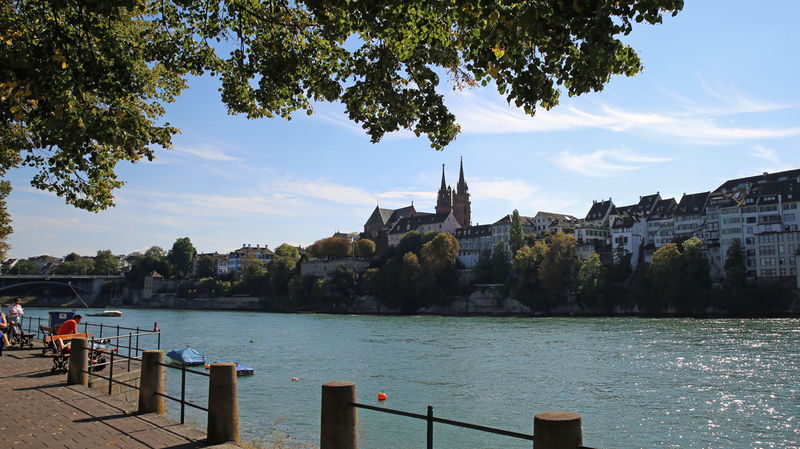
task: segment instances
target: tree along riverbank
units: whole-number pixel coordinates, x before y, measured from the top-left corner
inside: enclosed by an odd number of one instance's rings
[[[765,306],[760,309],[755,305],[764,301],[763,295],[771,291],[751,291],[755,295],[748,300],[753,305],[749,311],[722,307],[709,307],[702,311],[684,312],[673,309],[658,311],[640,309],[636,304],[631,308],[616,307],[612,310],[590,309],[577,295],[560,302],[549,310],[536,310],[516,299],[503,295],[504,285],[487,285],[476,288],[470,295],[457,295],[442,301],[410,311],[388,306],[374,296],[362,295],[345,298],[340,297],[338,302],[329,302],[313,307],[292,307],[288,298],[268,298],[242,295],[225,297],[201,297],[185,298],[172,293],[159,293],[145,299],[140,297],[134,302],[112,304],[102,300],[89,303],[90,307],[162,308],[196,310],[226,310],[259,311],[281,313],[322,313],[378,315],[433,315],[456,316],[536,316],[611,317],[615,316],[725,318],[800,317],[800,290],[788,291],[789,298],[779,300],[786,305],[783,309]],[[23,297],[23,304],[30,307],[81,308],[85,307],[77,298],[59,297],[29,297]],[[4,298],[2,303],[9,302],[11,298]],[[737,299],[728,297],[728,303]],[[721,296],[724,292],[718,291],[716,296]],[[774,299],[767,303],[775,303]]]

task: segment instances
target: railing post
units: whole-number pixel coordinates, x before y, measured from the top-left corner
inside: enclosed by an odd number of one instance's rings
[[[109,373],[108,384],[108,395],[111,396],[113,389],[113,378],[114,358],[115,348],[111,348],[109,352],[109,370],[108,375]]]
[[[427,410],[427,449],[433,449],[433,423],[434,425],[433,416],[433,407],[430,405],[428,405]]]
[[[582,445],[582,435],[581,418],[579,414],[563,411],[542,412],[534,416],[534,438],[533,449],[576,449]]]
[[[78,385],[88,386],[88,351],[89,347],[87,338],[76,338],[71,340],[69,363],[67,382],[70,385]]]
[[[356,392],[355,383],[346,381],[332,381],[322,385],[321,418],[321,428],[320,449],[358,449],[357,419],[356,408],[350,404],[356,402]]]
[[[142,353],[142,362],[139,395],[139,404],[138,411],[141,413],[156,413],[162,415],[165,413],[164,397],[157,393],[165,394],[166,389],[166,378],[165,367],[161,365],[164,359],[164,355],[163,351],[157,350],[147,350]]]
[[[181,363],[181,399],[180,406],[181,404],[180,419],[180,423],[183,424],[185,423],[185,407],[186,399],[185,401],[186,385],[186,367],[185,363]]]
[[[232,442],[237,445],[239,441],[236,364],[229,362],[218,362],[211,365],[210,370],[208,407],[207,438],[209,444],[218,444],[226,442]]]

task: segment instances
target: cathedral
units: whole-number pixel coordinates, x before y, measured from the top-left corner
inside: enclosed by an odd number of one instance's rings
[[[417,212],[413,204],[399,209],[388,209],[380,208],[378,204],[365,224],[361,237],[370,239],[375,242],[378,251],[389,245],[394,245],[390,241],[390,236],[394,236],[395,240],[399,240],[408,230],[418,230],[427,228],[433,228],[440,232],[451,232],[447,229],[471,226],[471,203],[469,198],[468,187],[464,178],[463,163],[462,159],[459,178],[455,191],[446,183],[443,163],[442,179],[434,214],[423,212]],[[451,211],[454,218],[449,218]]]
[[[445,177],[444,164],[443,164],[441,185],[438,194],[437,202],[435,210],[436,214],[446,214],[452,211],[455,218],[462,227],[466,227],[471,226],[471,203],[469,198],[468,187],[464,178],[463,161],[463,157],[460,164],[459,179],[455,190],[446,184]]]

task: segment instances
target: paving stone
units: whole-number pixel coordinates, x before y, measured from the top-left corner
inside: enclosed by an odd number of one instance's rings
[[[154,449],[179,447],[183,449],[205,447],[205,434],[197,429],[171,421],[165,417],[152,414],[142,415],[135,414],[136,405],[115,400],[103,393],[80,386],[67,386],[65,374],[50,374],[52,363],[51,357],[42,356],[40,349],[5,351],[0,359],[0,423],[0,447],[13,449],[42,448],[86,449],[93,448],[147,448]],[[214,447],[237,448],[234,444]]]

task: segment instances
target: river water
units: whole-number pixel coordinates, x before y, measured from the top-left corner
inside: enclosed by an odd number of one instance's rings
[[[306,443],[318,441],[321,384],[335,379],[356,382],[358,402],[376,405],[379,391],[388,394],[383,406],[425,415],[427,405],[433,405],[436,416],[531,434],[535,413],[564,409],[582,414],[584,445],[601,448],[800,448],[800,319],[760,319],[516,318],[408,316],[401,317],[125,309],[123,318],[89,318],[89,322],[149,327],[158,321],[165,351],[191,345],[211,360],[231,359],[256,368],[254,377],[239,378],[240,431],[245,439],[268,436],[277,428]],[[425,422],[366,410],[359,410],[360,442],[363,448],[425,448]],[[436,424],[434,436],[435,448],[531,448],[531,442]],[[207,400],[207,379],[190,375],[189,397],[203,406]],[[168,371],[170,393],[178,394],[179,372]],[[193,411],[189,419],[204,428],[205,415]],[[177,418],[178,406],[168,402],[170,417]],[[27,315],[45,315],[45,310],[30,310]]]

